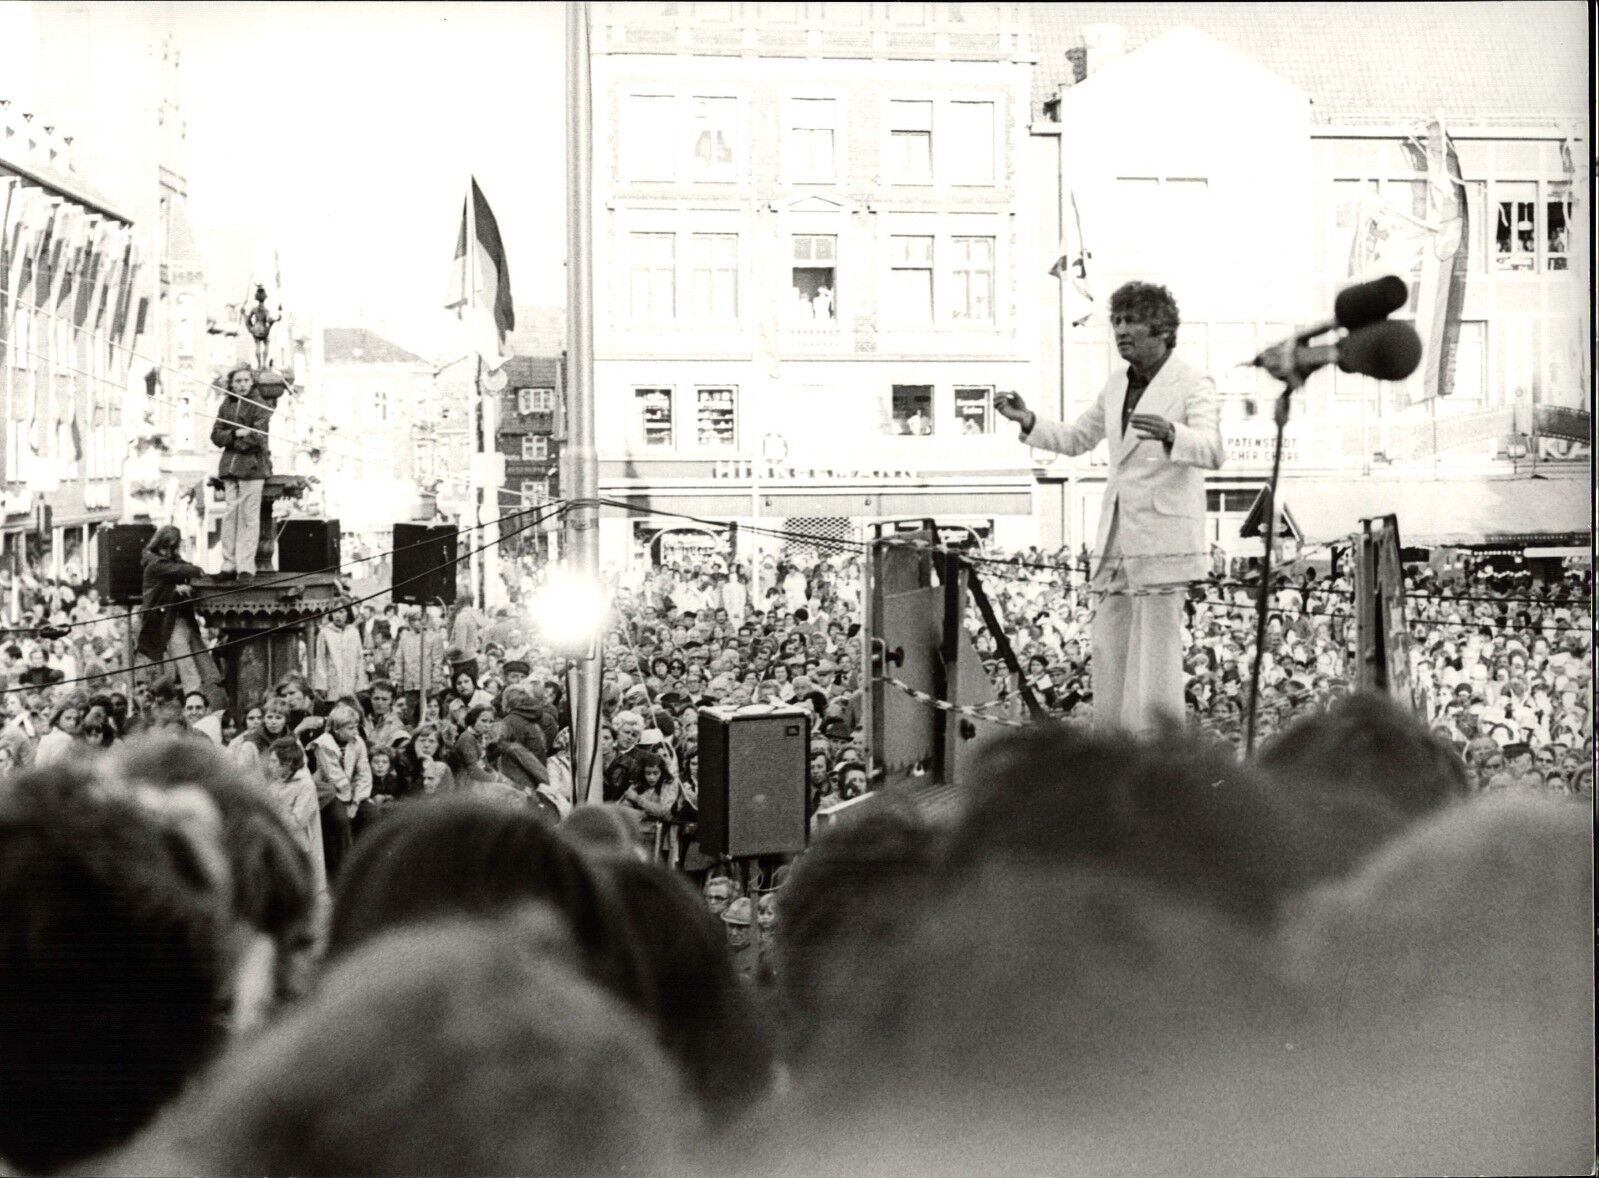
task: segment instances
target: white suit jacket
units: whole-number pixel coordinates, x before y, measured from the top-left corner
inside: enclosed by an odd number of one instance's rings
[[[1071,456],[1085,454],[1105,439],[1110,444],[1109,473],[1093,553],[1096,572],[1103,557],[1111,525],[1118,515],[1117,553],[1130,558],[1125,565],[1127,579],[1134,587],[1203,578],[1207,573],[1204,470],[1220,469],[1224,459],[1216,389],[1211,378],[1170,355],[1140,399],[1134,413],[1159,415],[1176,424],[1176,436],[1169,453],[1162,441],[1143,438],[1130,424],[1124,435],[1119,428],[1127,387],[1126,370],[1113,373],[1092,406],[1072,426],[1040,417],[1023,440],[1033,446]]]

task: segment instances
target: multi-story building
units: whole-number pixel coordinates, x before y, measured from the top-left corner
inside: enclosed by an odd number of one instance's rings
[[[1120,282],[1137,277],[1169,284],[1183,311],[1177,351],[1218,381],[1229,461],[1209,477],[1212,539],[1237,553],[1255,551],[1237,532],[1271,470],[1275,384],[1260,370],[1238,366],[1300,325],[1330,317],[1335,292],[1361,270],[1356,232],[1381,223],[1419,234],[1430,248],[1438,224],[1428,200],[1428,122],[1440,119],[1465,187],[1462,251],[1432,273],[1457,267],[1446,332],[1436,396],[1427,395],[1426,365],[1407,381],[1388,385],[1328,368],[1294,396],[1284,455],[1282,501],[1302,538],[1321,542],[1359,529],[1358,518],[1396,511],[1407,543],[1519,542],[1575,550],[1589,529],[1591,374],[1588,370],[1586,196],[1594,158],[1587,137],[1586,17],[1581,5],[1529,5],[1507,26],[1501,5],[1164,6],[1083,3],[1036,7],[1032,140],[1051,195],[1039,214],[1075,255],[1086,247],[1088,286],[1101,311],[1074,326],[1082,296],[1065,282],[1044,290],[1044,409],[1071,418],[1088,406],[1117,362],[1102,304]],[[1104,456],[1073,460],[1037,456],[1046,543],[1091,543],[1105,480]],[[1429,292],[1417,254],[1410,303],[1394,316],[1413,319]]]
[[[506,340],[511,357],[506,366],[506,382],[498,397],[498,413],[495,424],[497,446],[504,459],[505,475],[499,498],[501,515],[534,507],[561,495],[558,426],[564,419],[564,310],[557,308],[523,306],[516,309],[517,327]],[[551,519],[547,529],[535,529],[507,542],[512,552],[537,549],[536,538],[554,530],[558,521]]]
[[[499,395],[500,406],[496,427],[498,448],[505,461],[505,479],[499,497],[501,515],[540,505],[561,494],[558,475],[560,454],[556,438],[557,417],[564,395],[563,362],[559,356],[513,356],[506,364],[507,385]],[[521,541],[533,537],[533,531],[510,542],[515,549],[531,547]]]
[[[168,300],[173,278],[162,230],[162,165],[169,160],[181,123],[161,134],[177,62],[165,53],[170,27],[144,12],[88,6],[10,3],[0,6],[0,243],[0,427],[3,431],[3,527],[7,560],[81,576],[93,571],[93,531],[124,513],[123,477],[129,436],[140,431],[124,414],[142,415],[160,379],[145,378],[167,360]]]
[[[894,3],[610,4],[593,8],[595,379],[601,495],[629,500],[640,510],[602,515],[602,559],[629,562],[660,530],[695,525],[651,510],[836,536],[859,533],[873,522],[931,515],[1015,542],[1033,537],[1033,480],[1025,450],[995,424],[993,393],[1007,388],[1034,395],[1039,354],[1039,287],[1048,265],[1027,210],[1037,198],[1026,131],[1031,66],[1026,5]]]
[[[426,404],[434,385],[434,365],[365,328],[327,328],[318,334],[319,355],[312,360],[308,382],[321,414],[311,430],[324,431],[319,456],[325,514],[340,521],[341,531],[375,552],[389,547],[392,524],[420,517],[422,507],[412,447],[420,425],[425,432],[427,423],[418,417],[418,408]]]

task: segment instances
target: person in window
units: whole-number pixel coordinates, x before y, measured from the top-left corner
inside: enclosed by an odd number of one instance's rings
[[[1022,426],[1021,440],[1031,446],[1073,456],[1085,454],[1107,440],[1111,466],[1097,530],[1094,588],[1105,592],[1095,612],[1092,630],[1095,713],[1100,722],[1137,731],[1150,729],[1162,716],[1183,717],[1182,610],[1188,584],[1206,576],[1204,470],[1219,469],[1225,459],[1214,382],[1173,355],[1180,319],[1175,299],[1166,287],[1138,281],[1126,283],[1110,297],[1110,314],[1117,350],[1128,367],[1111,375],[1092,406],[1072,425],[1040,418],[1013,392],[997,399],[999,412]]]

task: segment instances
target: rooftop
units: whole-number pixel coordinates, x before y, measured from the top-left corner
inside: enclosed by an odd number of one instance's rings
[[[396,363],[426,365],[431,368],[426,360],[409,352],[367,329],[361,328],[329,328],[324,331],[324,359],[326,363]]]
[[[1105,23],[1122,26],[1128,54],[1171,28],[1189,26],[1251,59],[1310,96],[1315,123],[1416,122],[1440,108],[1451,122],[1490,125],[1537,125],[1569,120],[1587,126],[1590,89],[1588,70],[1589,17],[1586,5],[1565,0],[1536,4],[1480,2],[1282,4],[1278,3],[1059,3],[1031,7],[1033,46],[1039,60],[1033,78],[1033,113],[1037,116],[1071,70],[1074,82],[1084,80],[1083,27]]]

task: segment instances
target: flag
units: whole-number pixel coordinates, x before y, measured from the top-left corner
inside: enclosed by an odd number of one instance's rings
[[[450,300],[445,304],[468,324],[473,347],[490,373],[500,370],[509,358],[503,350],[504,338],[514,327],[514,315],[507,260],[497,222],[475,178],[471,179],[465,201],[454,256]]]
[[[1074,326],[1082,324],[1092,315],[1095,306],[1088,275],[1088,263],[1092,256],[1084,244],[1080,214],[1075,192],[1068,187],[1063,204],[1063,235],[1057,258],[1048,273],[1062,280],[1062,294],[1067,318]]]
[[[1467,257],[1465,226],[1468,213],[1458,157],[1446,133],[1441,111],[1428,124],[1424,151],[1427,180],[1427,218],[1431,247],[1422,254],[1416,325],[1422,340],[1424,358],[1421,383],[1411,385],[1412,404],[1450,392],[1465,288]]]

